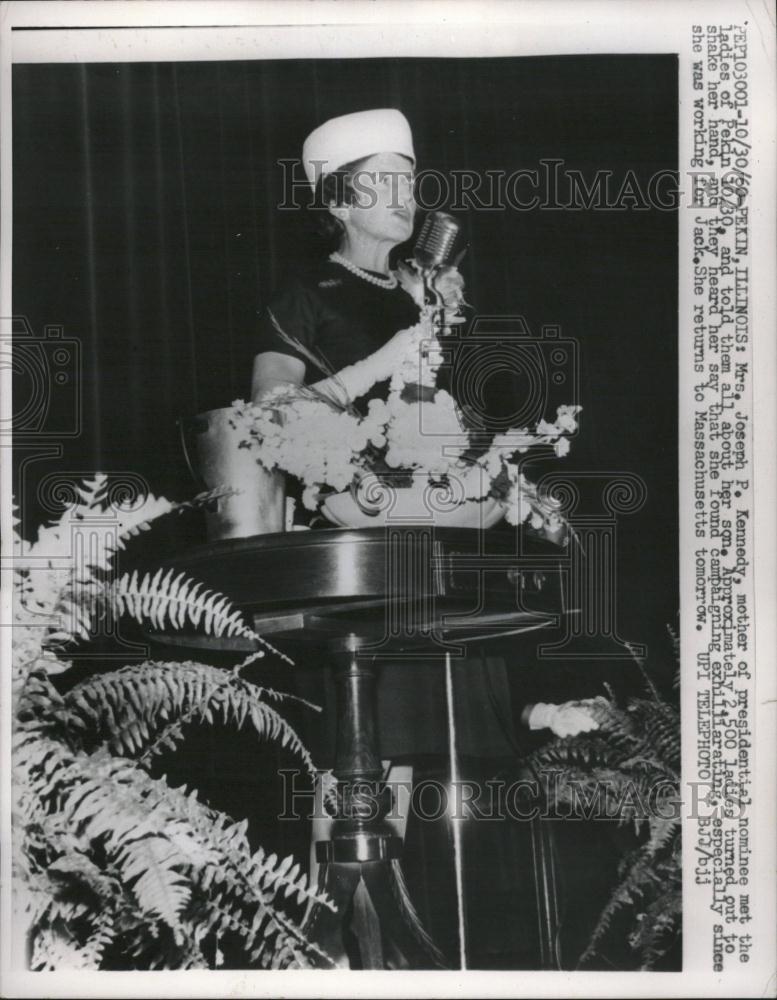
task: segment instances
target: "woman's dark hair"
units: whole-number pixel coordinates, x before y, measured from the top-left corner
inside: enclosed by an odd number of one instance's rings
[[[328,249],[337,249],[344,233],[344,228],[341,222],[330,213],[329,208],[332,204],[337,206],[353,204],[356,193],[353,184],[354,177],[357,173],[371,157],[367,156],[344,164],[337,170],[319,177],[314,192],[314,197],[310,209],[313,215],[313,223],[317,234],[327,245]]]

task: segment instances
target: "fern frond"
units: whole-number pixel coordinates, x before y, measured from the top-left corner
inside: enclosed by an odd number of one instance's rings
[[[637,835],[648,825],[647,838],[619,862],[617,882],[577,965],[586,966],[602,949],[617,915],[622,914],[630,927],[629,944],[639,955],[643,969],[653,968],[675,943],[679,933],[682,898],[679,817],[657,815],[656,793],[669,793],[679,799],[681,751],[679,710],[661,698],[640,659],[635,657],[651,697],[630,699],[624,709],[612,698],[597,698],[590,708],[598,725],[597,732],[552,741],[524,759],[523,763],[538,774],[554,778],[546,786],[551,805],[568,805],[573,814],[590,818],[595,808],[607,806],[606,816],[634,824]]]
[[[643,848],[643,856],[645,860],[652,860],[673,846],[675,840],[680,838],[681,825],[679,817],[673,818],[654,817],[650,821],[650,833],[649,838]]]
[[[63,698],[50,681],[46,662],[37,657],[28,667],[27,671],[18,684],[15,693],[13,738],[14,754],[19,753],[26,739],[33,738],[39,732],[55,729],[61,727],[64,704]]]
[[[677,710],[665,702],[642,701],[635,699],[631,710],[635,717],[635,726],[642,736],[644,744],[651,749],[653,757],[677,773],[679,772],[681,758],[680,719]]]
[[[183,738],[185,724],[192,722],[221,722],[242,727],[248,723],[260,739],[274,740],[302,759],[310,774],[315,774],[316,769],[311,757],[295,730],[266,699],[281,701],[294,696],[252,684],[233,672],[191,661],[179,662],[149,661],[92,678],[74,687],[62,698],[71,730],[83,733],[85,738],[104,740],[113,753],[139,755],[142,761],[165,749],[173,747]]]
[[[682,908],[682,881],[677,871],[675,877],[667,878],[656,898],[639,917],[636,928],[629,940],[630,945],[641,957],[640,971],[652,970],[674,944],[681,930]]]
[[[549,770],[553,771],[570,767],[583,767],[592,771],[596,768],[613,768],[619,765],[624,758],[624,754],[616,740],[607,740],[598,735],[585,735],[587,736],[556,738],[523,758],[526,765],[538,771]]]
[[[147,573],[140,576],[136,569],[131,575],[123,574],[111,587],[111,596],[119,613],[129,615],[141,625],[150,623],[159,631],[168,625],[178,630],[187,624],[197,627],[201,625],[206,633],[217,636],[253,637],[252,631],[243,621],[240,613],[225,595],[207,589],[200,583],[189,578],[185,573],[159,569],[155,574]]]
[[[135,896],[142,911],[155,915],[166,922],[176,934],[179,930],[179,916],[189,897],[189,892],[177,867],[189,861],[172,840],[168,817],[145,809],[142,779],[138,786],[138,779],[142,772],[131,764],[99,754],[70,754],[56,741],[41,736],[37,753],[25,759],[28,785],[39,797],[45,808],[58,803],[61,825],[81,840],[86,852],[100,842],[120,871],[123,879]]]
[[[99,969],[104,954],[113,942],[116,936],[117,932],[112,913],[108,911],[102,911],[93,927],[91,935],[83,947],[83,952],[87,969]]]
[[[83,506],[87,509],[91,510],[97,507],[101,504],[107,492],[108,484],[108,477],[102,473],[97,473],[91,480],[83,480],[81,485],[75,485],[75,489],[82,501]]]
[[[244,824],[236,824],[193,797],[154,779],[130,760],[113,758],[104,752],[69,754],[55,741],[40,737],[38,743],[50,745],[40,750],[29,762],[28,784],[43,804],[59,803],[60,824],[78,838],[86,852],[100,848],[119,872],[122,886],[133,898],[149,924],[157,920],[171,933],[178,957],[187,946],[186,929],[195,895],[201,928],[239,928],[248,950],[254,951],[267,938],[267,953],[302,954],[307,947],[302,931],[280,914],[280,904],[293,895],[298,903],[312,900],[331,907],[331,900],[316,891],[293,861],[250,851]]]
[[[260,737],[276,740],[301,757],[310,772],[316,772],[308,751],[275,706],[290,696],[248,683],[240,672],[268,649],[292,663],[252,630],[226,598],[173,571],[125,575],[113,584],[106,582],[113,558],[128,537],[146,529],[157,516],[210,501],[214,492],[177,505],[150,495],[131,511],[107,510],[107,478],[101,475],[77,488],[80,501],[51,526],[42,529],[28,553],[45,567],[39,574],[14,565],[13,780],[13,863],[17,909],[30,933],[33,969],[121,967],[156,968],[206,968],[220,962],[221,941],[268,968],[327,963],[326,955],[306,941],[303,931],[283,909],[288,902],[333,906],[332,901],[314,888],[293,858],[278,859],[250,848],[245,821],[239,824],[162,779],[153,779],[141,763],[161,745],[175,745],[188,722],[249,724]],[[58,645],[89,636],[94,617],[108,608],[159,628],[195,626],[212,635],[244,638],[255,651],[230,672],[196,663],[147,663],[91,678],[60,694],[49,675],[67,668],[42,639],[55,611],[63,624],[47,638]]]
[[[65,969],[90,969],[91,955],[89,949],[79,945],[73,935],[61,929],[52,921],[48,926],[44,926],[34,938],[32,955],[30,965],[32,971],[57,971]]]
[[[192,500],[172,502],[148,494],[135,512],[131,511],[121,517],[117,539],[117,548],[123,549],[127,540],[145,531],[150,530],[158,519],[172,513],[181,513],[185,511],[199,509],[222,497],[231,495],[236,491],[227,487],[217,487],[197,494]]]
[[[80,889],[90,892],[102,904],[108,904],[118,891],[118,884],[87,856],[79,851],[64,849],[63,854],[47,866],[46,875],[49,880],[57,881],[63,886],[78,885]],[[50,828],[46,831],[51,839],[57,838],[61,831]],[[62,847],[62,840],[56,846]]]
[[[649,843],[636,852],[636,859],[613,893],[601,914],[587,946],[579,960],[578,967],[582,966],[596,954],[602,941],[609,930],[615,914],[621,910],[634,907],[648,895],[656,895],[660,890],[665,879],[673,880],[679,876],[679,866],[671,860],[656,864],[656,855],[679,830],[679,824],[672,821],[665,821],[666,825],[660,824],[655,838],[651,836]]]
[[[169,627],[179,630],[189,625],[202,629],[205,634],[220,637],[237,637],[247,639],[262,646],[293,666],[293,661],[265,640],[246,624],[240,611],[226,595],[208,589],[200,582],[188,577],[185,573],[159,569],[155,574],[148,573],[141,575],[136,571],[123,575],[108,589],[107,596],[117,614],[127,614],[143,626],[150,622],[157,631]]]
[[[117,886],[106,892],[101,885],[109,880],[87,858],[72,855],[58,859],[44,873],[21,863],[18,850],[14,860],[16,919],[35,930],[32,936],[33,951],[31,965],[33,971],[55,970],[62,967],[81,968],[98,968],[103,952],[114,938],[114,924],[111,905],[120,890]],[[89,903],[89,892],[101,883],[99,904]],[[85,871],[88,885],[80,880]]]
[[[180,916],[191,899],[191,889],[187,880],[175,870],[181,863],[181,853],[167,831],[164,835],[151,835],[130,840],[123,844],[116,857],[126,883],[134,892],[143,911],[164,921],[173,931],[176,943],[182,943]]]
[[[235,823],[223,814],[204,806],[193,794],[185,795],[182,790],[169,791],[165,801],[174,805],[180,816],[216,855],[216,860],[203,865],[196,875],[199,888],[219,903],[206,915],[201,915],[201,922],[213,933],[222,934],[230,930],[242,938],[246,950],[256,962],[263,962],[267,955],[283,953],[289,961],[311,955],[326,963],[326,956],[306,940],[301,928],[283,915],[276,902],[294,896],[298,905],[311,901],[335,909],[332,901],[311,884],[308,877],[291,858],[278,859],[275,855],[267,856],[261,848],[252,854],[247,838],[247,822]],[[236,908],[244,914],[241,920],[235,920]],[[232,906],[224,906],[227,899],[232,901]]]
[[[225,815],[204,807],[194,795],[182,795],[177,804],[192,827],[214,850],[219,849],[229,860],[234,871],[242,873],[241,877],[256,891],[263,893],[268,891],[275,895],[282,892],[284,899],[294,895],[296,903],[301,904],[311,900],[334,910],[334,905],[327,895],[318,891],[298,865],[294,865],[292,857],[280,859],[274,854],[269,855],[260,847],[253,853],[247,838],[247,822],[236,823]],[[213,883],[220,884],[226,876],[227,868],[219,867],[203,873],[203,886],[209,889]]]
[[[625,711],[610,703],[603,708],[599,707],[596,714],[600,736],[611,749],[618,749],[623,753],[622,764],[626,767],[629,760],[639,758],[644,762],[653,762],[657,771],[670,771],[675,777],[679,777],[680,757],[680,742],[679,713],[664,701],[632,699]]]

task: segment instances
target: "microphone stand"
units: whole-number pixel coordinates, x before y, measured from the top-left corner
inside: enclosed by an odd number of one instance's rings
[[[424,290],[425,304],[433,306],[432,319],[432,325],[438,337],[444,334],[445,330],[444,304],[441,294],[434,288],[433,280],[438,269],[439,265],[434,265],[422,270],[422,276],[424,284]]]

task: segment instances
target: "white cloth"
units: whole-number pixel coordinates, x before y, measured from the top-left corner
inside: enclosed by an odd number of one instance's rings
[[[303,146],[302,159],[307,178],[313,188],[321,175],[333,172],[347,163],[382,152],[396,153],[408,157],[415,165],[415,156],[410,126],[404,115],[399,110],[387,108],[353,113],[328,120],[314,130],[307,138]]]
[[[567,702],[560,705],[541,703],[534,704],[528,718],[528,725],[531,730],[549,729],[557,736],[563,738],[577,735],[582,732],[588,732],[599,728],[599,724],[593,716],[592,707],[596,699],[587,699],[582,701]]]

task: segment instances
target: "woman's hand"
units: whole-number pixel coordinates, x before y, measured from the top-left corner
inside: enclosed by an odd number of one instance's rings
[[[365,394],[375,383],[389,379],[405,364],[418,357],[422,342],[428,338],[428,331],[422,327],[416,327],[399,331],[384,345],[364,359],[315,384],[313,388],[321,391],[337,393],[338,389],[344,390],[348,398],[352,400]]]
[[[425,305],[425,292],[423,276],[416,267],[404,261],[400,261],[397,266],[396,270],[396,274],[400,284],[403,289],[421,309]]]
[[[423,342],[429,336],[428,331],[421,326],[399,331],[385,344],[366,358],[314,384],[313,388],[340,397],[344,390],[346,397],[343,403],[363,395],[377,382],[388,380],[404,365],[417,359]],[[265,352],[255,357],[252,384],[252,402],[259,403],[281,388],[288,388],[302,383],[305,372],[305,364],[296,358],[276,352]]]
[[[439,268],[433,282],[433,287],[439,295],[446,310],[457,311],[464,303],[464,278],[455,266],[445,266]]]
[[[430,284],[445,312],[446,323],[454,323],[463,321],[459,318],[459,311],[466,303],[464,297],[464,279],[456,267],[452,265],[436,267],[430,277]],[[425,290],[423,274],[416,267],[401,261],[396,270],[401,287],[410,295],[419,307],[423,307],[425,303]]]

